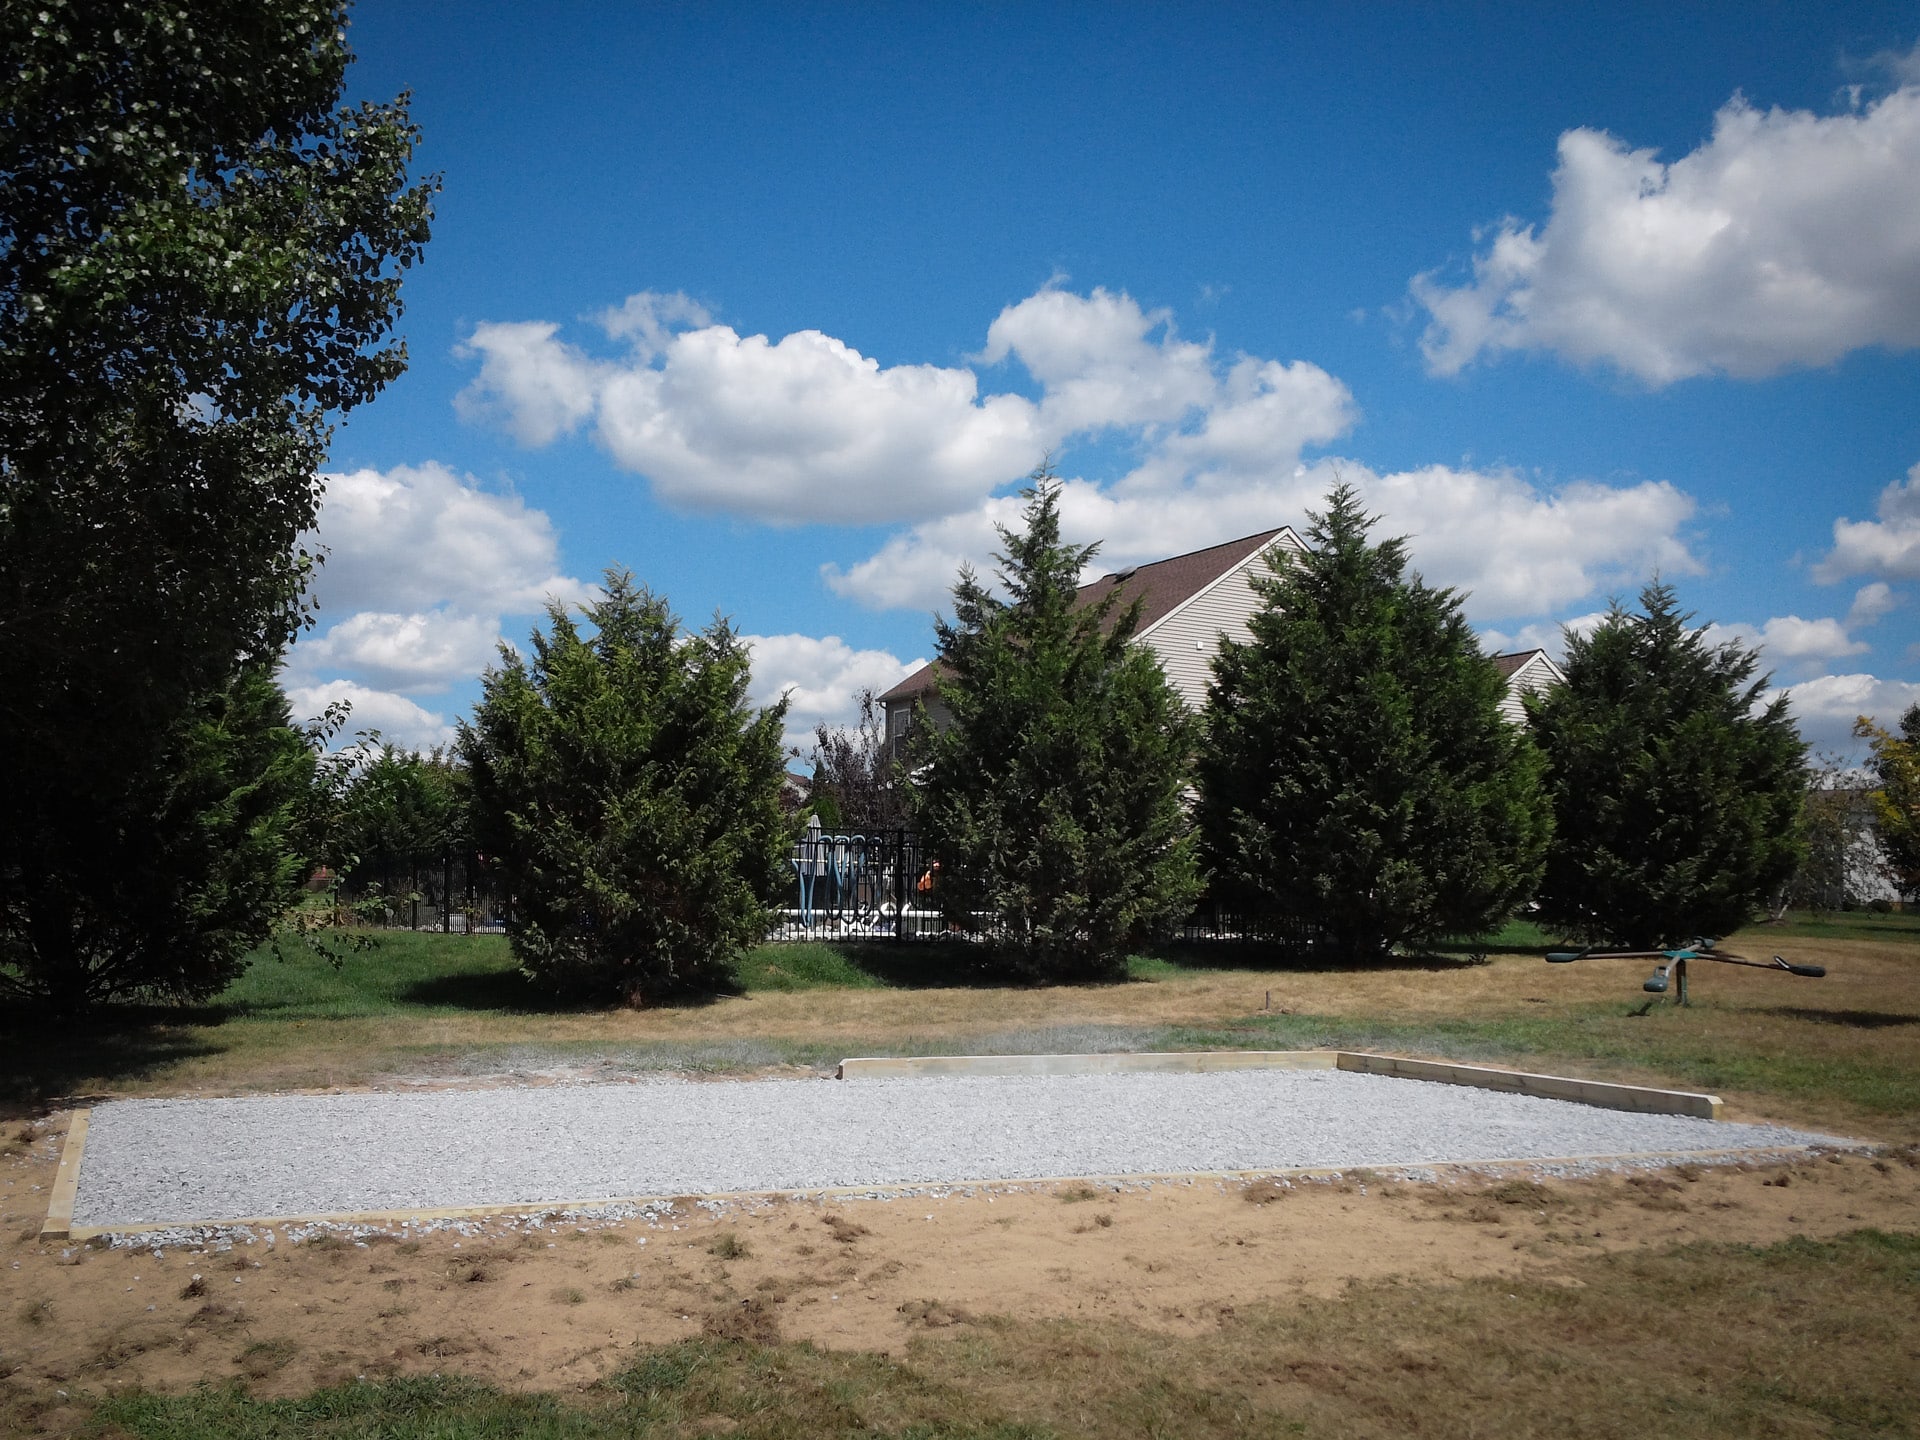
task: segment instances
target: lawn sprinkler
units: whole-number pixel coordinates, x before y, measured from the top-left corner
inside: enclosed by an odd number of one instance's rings
[[[1688,1006],[1688,965],[1690,961],[1705,961],[1778,971],[1810,978],[1823,978],[1827,972],[1822,966],[1793,964],[1777,954],[1769,961],[1760,961],[1718,950],[1716,939],[1702,938],[1692,945],[1660,950],[1603,951],[1594,949],[1549,952],[1545,957],[1548,963],[1561,964],[1588,959],[1654,959],[1660,962],[1643,985],[1643,991],[1657,995],[1673,992],[1676,1004]]]

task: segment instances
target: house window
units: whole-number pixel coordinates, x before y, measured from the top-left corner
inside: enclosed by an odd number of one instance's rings
[[[888,733],[891,738],[897,739],[906,735],[911,728],[912,710],[911,705],[902,705],[888,710]]]

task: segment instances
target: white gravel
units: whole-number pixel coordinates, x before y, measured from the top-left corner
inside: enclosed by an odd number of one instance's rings
[[[1787,1129],[1613,1111],[1561,1101],[1331,1070],[1268,1070],[1212,1073],[705,1082],[659,1079],[632,1083],[405,1093],[110,1102],[93,1110],[73,1220],[87,1226],[590,1200],[606,1197],[933,1184],[977,1180],[1434,1163],[1849,1144]]]

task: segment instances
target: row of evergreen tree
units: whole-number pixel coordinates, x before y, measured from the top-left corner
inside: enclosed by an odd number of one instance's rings
[[[962,574],[952,621],[939,624],[940,694],[953,724],[917,732],[911,787],[924,843],[946,865],[941,897],[956,925],[988,919],[1014,965],[1034,978],[1118,976],[1130,948],[1184,919],[1203,887],[1249,932],[1343,963],[1367,963],[1394,949],[1489,932],[1530,902],[1543,923],[1572,938],[1647,946],[1737,929],[1795,868],[1806,752],[1781,697],[1767,701],[1752,650],[1709,643],[1659,583],[1643,591],[1640,615],[1615,605],[1592,634],[1568,636],[1565,684],[1529,702],[1525,727],[1502,718],[1505,685],[1464,620],[1460,595],[1409,574],[1402,541],[1375,542],[1355,492],[1341,486],[1311,521],[1306,554],[1278,552],[1245,641],[1222,641],[1204,716],[1188,715],[1149,652],[1132,642],[1140,608],[1076,607],[1077,578],[1095,550],[1061,543],[1057,491],[1044,471],[1034,477],[1022,532],[1005,531],[996,588]]]
[[[1659,584],[1567,645],[1567,684],[1530,703],[1524,727],[1502,717],[1503,682],[1465,623],[1459,595],[1410,575],[1401,541],[1376,542],[1354,492],[1338,488],[1309,528],[1310,547],[1256,582],[1263,599],[1246,641],[1222,644],[1205,715],[1189,714],[1137,633],[1139,607],[1078,606],[1078,578],[1095,550],[1061,541],[1057,490],[1043,469],[1028,492],[1023,527],[1006,531],[994,585],[964,570],[937,633],[946,724],[917,726],[905,761],[891,760],[870,702],[859,732],[820,735],[821,807],[863,824],[911,822],[940,872],[934,895],[954,929],[979,936],[1010,973],[1037,981],[1117,977],[1131,951],[1184,921],[1205,889],[1249,932],[1345,964],[1489,930],[1530,902],[1543,922],[1568,936],[1651,946],[1744,924],[1796,864],[1805,751],[1781,698],[1766,701],[1751,650],[1708,643]],[[793,882],[784,861],[795,825],[777,807],[784,705],[751,710],[747,654],[724,623],[684,638],[664,602],[613,572],[584,632],[557,606],[526,659],[506,651],[459,743],[471,787],[474,833],[515,896],[514,946],[525,968],[565,990],[643,998],[726,985],[732,960],[764,933],[767,902]]]

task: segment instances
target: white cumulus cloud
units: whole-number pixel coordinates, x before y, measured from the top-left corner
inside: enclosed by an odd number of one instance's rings
[[[857,717],[856,695],[865,688],[881,694],[927,662],[921,658],[905,661],[884,650],[854,648],[837,636],[814,637],[800,633],[770,636],[748,635],[741,637],[752,653],[752,702],[768,706],[785,693],[790,701],[785,727],[789,744],[806,751],[817,724],[850,725]]]
[[[467,342],[455,351],[461,358],[481,357],[480,375],[454,397],[455,410],[465,419],[500,425],[524,445],[542,446],[575,429],[593,413],[605,368],[556,338],[559,326],[550,322],[492,322],[479,324]]]
[[[618,360],[598,360],[561,340],[550,322],[482,325],[463,349],[484,363],[459,400],[462,415],[497,424],[527,444],[546,444],[591,418],[596,439],[621,467],[645,476],[661,499],[680,508],[721,510],[773,522],[877,523],[931,520],[964,512],[1026,474],[1044,452],[1073,438],[1121,431],[1152,452],[1157,466],[1140,477],[1174,484],[1190,476],[1294,464],[1304,446],[1332,439],[1351,425],[1355,411],[1346,386],[1309,362],[1216,356],[1212,343],[1181,339],[1167,311],[1145,309],[1123,292],[1074,293],[1051,285],[999,313],[974,364],[985,369],[1017,361],[1041,395],[986,390],[976,368],[922,364],[884,366],[833,335],[805,329],[776,340],[719,325],[687,297],[642,293],[600,317],[601,328],[631,348]]]
[[[1015,356],[1044,390],[1043,410],[1050,433],[1061,435],[1116,426],[1172,423],[1212,400],[1215,387],[1211,346],[1176,338],[1170,310],[1145,311],[1131,296],[1097,287],[1085,298],[1052,285],[1003,310],[990,326],[981,361],[991,365]]]
[[[1413,295],[1432,317],[1421,344],[1431,370],[1450,375],[1491,352],[1548,349],[1578,363],[1605,362],[1655,386],[1708,372],[1759,378],[1791,367],[1826,364],[1857,348],[1920,346],[1920,86],[1910,83],[1861,109],[1834,115],[1756,107],[1737,95],[1715,115],[1712,138],[1670,164],[1601,130],[1574,129],[1560,137],[1551,214],[1543,228],[1508,217],[1474,256],[1472,279],[1451,287],[1430,272],[1413,280]]]
[[[1872,647],[1850,635],[1846,622],[1830,617],[1806,619],[1796,615],[1771,618],[1759,626],[1736,622],[1708,625],[1706,638],[1714,644],[1735,641],[1759,651],[1764,665],[1785,668],[1800,675],[1824,673],[1836,659],[1866,652]]]
[[[316,530],[301,541],[327,551],[313,588],[321,628],[301,637],[288,653],[283,677],[290,686],[348,685],[388,712],[398,694],[431,694],[476,677],[493,659],[503,616],[538,611],[552,598],[573,602],[590,596],[593,588],[560,571],[557,534],[548,515],[514,496],[495,493],[437,463],[329,475]],[[422,716],[400,709],[398,723],[410,733],[424,733]],[[373,723],[356,713],[354,726]]]
[[[1882,491],[1876,502],[1877,521],[1854,521],[1843,517],[1833,522],[1833,549],[1814,567],[1813,578],[1827,584],[1855,575],[1878,575],[1901,581],[1920,578],[1920,462],[1910,468],[1904,480],[1892,482]]]
[[[376,731],[382,740],[404,749],[424,750],[452,743],[457,731],[444,715],[430,711],[404,696],[339,678],[314,683],[289,685],[287,693],[296,722],[318,718],[330,705],[345,699],[352,709],[345,733],[333,738],[336,746],[348,745],[358,733]]]
[[[495,659],[501,635],[498,617],[465,614],[445,608],[405,614],[376,611],[357,612],[316,637],[302,639],[290,653],[291,674],[314,675],[335,670],[349,670],[380,687],[408,693],[432,692],[459,680],[474,678]]]
[[[1850,753],[1858,748],[1850,734],[1856,718],[1865,715],[1890,729],[1896,727],[1902,713],[1912,704],[1920,703],[1920,683],[1888,679],[1864,673],[1817,676],[1786,688],[1791,708],[1804,739],[1817,750]]]
[[[725,510],[774,521],[859,521],[918,517],[941,513],[1021,474],[1045,445],[1034,404],[1019,395],[981,395],[972,371],[923,364],[885,367],[836,338],[808,329],[771,343],[764,335],[741,336],[727,326],[710,326],[671,337],[660,365],[625,366],[607,380],[601,393],[597,434],[617,464],[647,476],[660,498],[679,507]]]
[[[316,543],[329,551],[312,590],[323,617],[366,610],[411,613],[446,607],[470,614],[522,613],[542,608],[549,596],[580,598],[590,587],[558,571],[558,537],[549,516],[514,496],[495,493],[437,463],[329,475],[315,532],[301,538],[310,547]]]
[[[1877,581],[1858,589],[1845,623],[1851,628],[1876,623],[1900,603],[1900,599],[1885,581]]]
[[[1139,472],[1109,488],[1074,479],[1062,486],[1062,535],[1078,543],[1103,542],[1094,573],[1152,561],[1285,524],[1304,532],[1307,512],[1319,509],[1336,479],[1354,483],[1368,509],[1381,515],[1375,536],[1407,535],[1415,567],[1430,581],[1466,589],[1468,614],[1478,621],[1548,615],[1615,583],[1633,582],[1653,572],[1684,575],[1700,569],[1681,532],[1695,510],[1689,497],[1664,481],[1612,487],[1586,481],[1548,490],[1516,474],[1436,466],[1384,475],[1352,462],[1211,474],[1181,485]],[[987,575],[997,543],[994,525],[1015,525],[1022,502],[995,496],[969,512],[914,527],[887,540],[878,552],[848,567],[825,565],[822,576],[834,591],[876,608],[940,608],[963,561]]]

